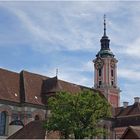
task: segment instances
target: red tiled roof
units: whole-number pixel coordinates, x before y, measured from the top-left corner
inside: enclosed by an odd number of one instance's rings
[[[9,137],[7,138],[10,139],[47,139],[45,138],[50,139],[60,139],[60,133],[57,131],[52,131],[47,134],[46,133],[46,129],[44,127],[45,121],[33,121],[29,123],[15,133]]]
[[[20,72],[20,74],[13,72],[1,69],[0,70],[0,99],[5,100],[16,102],[22,102],[40,105],[44,105],[44,102],[42,96],[43,94],[47,94],[52,92],[65,91],[72,93],[76,93],[79,92],[85,88],[85,89],[89,89],[99,93],[102,97],[103,95],[101,92],[94,89],[78,85],[61,80],[58,80],[57,77],[51,78],[37,74],[25,71]],[[18,96],[15,96],[16,95]]]
[[[133,103],[135,104],[125,107],[127,108],[121,107],[115,108],[114,121],[114,127],[126,127],[130,125],[136,125],[134,126],[140,125],[140,103]]]
[[[122,136],[121,139],[140,139],[140,126],[129,126],[125,131]]]
[[[33,121],[29,123],[22,128],[18,131],[9,137],[7,138],[10,139],[45,139],[46,131],[44,127],[43,126],[43,125],[45,121]]]
[[[81,91],[81,87],[78,85],[71,83],[65,81],[59,80],[59,83],[62,89],[65,91],[72,93],[76,93]]]
[[[20,96],[19,81],[19,74],[15,72],[13,72],[6,70],[0,68],[0,99],[5,100],[17,102],[20,102]]]
[[[47,77],[36,74],[25,71],[23,71],[23,75],[21,76],[23,76],[24,90],[25,98],[25,102],[35,104],[43,105],[41,96],[42,90],[43,79],[44,80],[48,79],[48,77]]]
[[[126,108],[122,107],[115,108],[115,117],[123,117],[131,115],[140,115],[140,103],[134,103],[134,104],[127,107]]]

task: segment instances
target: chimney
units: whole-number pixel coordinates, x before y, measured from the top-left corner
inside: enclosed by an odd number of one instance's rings
[[[134,103],[139,103],[140,101],[140,97],[134,97]]]
[[[123,108],[127,108],[127,107],[129,103],[130,102],[123,102]]]

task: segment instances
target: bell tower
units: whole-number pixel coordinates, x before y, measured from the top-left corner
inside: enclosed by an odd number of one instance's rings
[[[114,54],[111,52],[109,44],[110,42],[110,40],[106,34],[106,18],[104,14],[104,32],[102,37],[100,41],[101,43],[101,48],[99,52],[97,53],[96,57],[93,61],[94,65],[94,87],[102,92],[113,107],[118,107],[120,104],[120,90],[117,85],[117,64],[118,60],[116,59]]]

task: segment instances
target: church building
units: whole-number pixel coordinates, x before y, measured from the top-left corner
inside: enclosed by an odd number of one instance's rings
[[[29,72],[24,70],[18,73],[7,70],[1,68],[0,71],[0,139],[3,138],[22,139],[24,138],[29,139],[33,139],[38,138],[43,139],[48,138],[46,132],[46,131],[43,127],[43,121],[47,119],[50,112],[47,107],[47,99],[51,96],[55,95],[58,91],[66,91],[72,94],[82,91],[84,89],[88,89],[98,93],[102,97],[106,98],[112,107],[112,117],[107,119],[108,120],[103,120],[102,125],[108,132],[108,136],[103,138],[111,138],[115,139],[128,137],[132,138],[134,136],[140,138],[138,134],[134,133],[136,130],[140,130],[140,98],[135,96],[134,100],[134,104],[130,105],[126,102],[124,102],[122,107],[120,107],[120,89],[117,82],[117,65],[118,61],[115,57],[114,53],[110,50],[110,40],[106,32],[106,20],[104,15],[104,30],[103,35],[100,41],[101,47],[94,60],[93,59],[94,67],[94,88],[91,88],[61,80],[56,76],[52,78],[45,76]],[[51,138],[57,138],[58,135],[53,133]]]

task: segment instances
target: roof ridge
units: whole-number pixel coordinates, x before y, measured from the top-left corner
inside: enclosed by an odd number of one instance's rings
[[[126,111],[124,110],[130,108],[131,108],[131,109],[128,111],[127,116],[129,112],[130,114],[130,110],[133,108],[130,107],[133,107],[135,105],[133,104],[134,105],[130,105],[126,108],[122,107],[118,107],[115,109],[120,109],[119,113],[116,115],[114,116],[117,117],[124,111]]]
[[[0,68],[0,70],[12,73],[19,74],[19,73],[14,71],[8,70],[4,68]]]
[[[129,115],[130,111],[131,113],[132,111],[136,106],[135,102],[132,106],[132,108],[130,108],[130,109],[127,113],[126,115]]]
[[[81,86],[80,87],[92,89],[93,88],[81,85],[67,81],[60,79],[59,80],[57,77],[58,81],[62,82],[60,81],[67,83],[77,86]],[[22,71],[25,72],[35,75],[47,78],[55,78],[57,76],[51,77],[50,77],[40,74],[31,72],[26,70],[22,70],[21,73]]]
[[[123,107],[120,107],[120,110],[118,114],[114,116],[117,117],[121,114],[124,109]]]
[[[23,70],[19,73],[23,72],[24,73],[29,73],[30,74],[39,76],[47,78],[51,78],[52,77],[48,77],[44,75],[32,72],[25,70]]]
[[[138,125],[139,126],[134,126],[130,125],[129,127],[130,127],[136,130],[140,130],[140,126]]]

